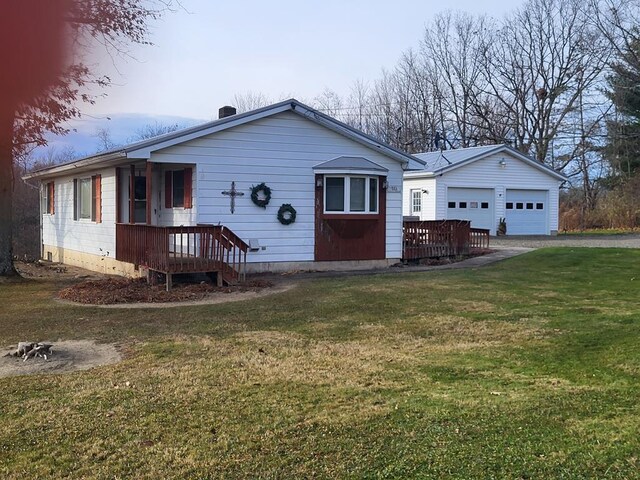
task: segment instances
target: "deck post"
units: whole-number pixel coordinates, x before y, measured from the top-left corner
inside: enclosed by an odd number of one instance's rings
[[[146,225],[152,225],[152,183],[153,165],[149,160],[146,163]]]
[[[172,275],[171,273],[167,273],[165,274],[166,280],[166,290],[168,293],[171,289],[172,287]]]
[[[135,221],[135,167],[132,163],[130,166],[129,192],[129,223],[134,225]]]

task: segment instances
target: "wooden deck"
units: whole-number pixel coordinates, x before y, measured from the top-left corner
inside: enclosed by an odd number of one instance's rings
[[[423,258],[430,258],[467,255],[474,249],[489,248],[489,230],[483,229],[471,228],[469,221],[453,220],[418,221],[409,220],[403,222],[403,260],[417,260]]]
[[[116,259],[144,267],[150,270],[163,273],[167,278],[167,288],[170,288],[171,275],[178,273],[204,273],[213,272],[217,273],[218,283],[235,284],[245,279],[248,245],[229,229],[221,225],[175,226],[168,227],[130,224],[116,224]]]

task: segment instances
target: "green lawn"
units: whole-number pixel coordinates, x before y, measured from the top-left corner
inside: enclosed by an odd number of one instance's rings
[[[606,236],[617,235],[622,235],[635,234],[640,233],[640,229],[636,228],[603,228],[601,229],[591,229],[579,230],[563,231],[558,233],[559,236],[598,236],[602,235]]]
[[[121,344],[129,354],[123,363],[69,375],[0,378],[0,478],[480,478],[513,479],[640,478],[640,250],[559,248],[539,250],[483,269],[370,276],[306,281],[288,292],[248,302],[174,309],[119,310],[69,306],[51,302],[57,287],[50,283],[0,284],[0,346],[28,338],[89,338]]]

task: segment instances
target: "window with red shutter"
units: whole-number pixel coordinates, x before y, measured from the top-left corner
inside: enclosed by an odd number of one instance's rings
[[[169,171],[165,171],[165,208],[181,208],[190,209],[193,205],[193,189],[192,168]]]

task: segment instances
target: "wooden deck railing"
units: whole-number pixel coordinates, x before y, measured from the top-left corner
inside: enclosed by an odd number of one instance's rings
[[[433,221],[404,221],[403,226],[403,260],[412,260],[426,258],[452,256],[468,254],[471,244],[471,230],[469,221],[453,220],[437,220]]]
[[[158,226],[127,224],[116,224],[116,259],[145,267],[151,270],[169,274],[179,273],[218,272],[227,283],[233,283],[244,280],[248,245],[233,232],[224,226],[205,225],[191,226]]]
[[[490,230],[488,229],[474,228],[470,228],[470,247],[473,249],[484,249],[489,248]]]

